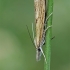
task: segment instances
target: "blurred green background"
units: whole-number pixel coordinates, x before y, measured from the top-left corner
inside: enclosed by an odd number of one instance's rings
[[[26,25],[28,26],[32,37],[32,23],[34,23],[34,1],[32,0],[0,0],[0,70],[44,70],[44,62],[43,55],[41,61],[39,62],[37,62],[35,58],[36,53],[35,55],[35,49],[32,43],[27,30]],[[70,1],[68,0],[54,0],[53,15],[53,36],[55,36],[55,39],[52,40],[51,55],[51,70],[70,70]]]

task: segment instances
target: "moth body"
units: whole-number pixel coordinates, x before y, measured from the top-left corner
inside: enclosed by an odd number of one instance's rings
[[[44,29],[45,22],[45,18],[46,14],[45,16],[46,10],[45,11],[46,4],[45,0],[34,0],[35,12],[35,18],[36,28],[36,32],[35,30],[36,34],[36,38],[35,36],[34,42],[36,47],[36,57],[37,61],[40,60],[41,55],[42,53],[41,49],[44,43],[45,43],[45,38],[44,40],[45,36]]]

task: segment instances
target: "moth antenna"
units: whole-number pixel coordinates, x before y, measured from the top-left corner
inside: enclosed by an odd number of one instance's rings
[[[47,61],[44,53],[41,47],[40,48],[40,49],[42,53],[46,63],[47,65]]]
[[[32,38],[29,30],[27,25],[26,25],[28,32],[30,38],[34,46],[35,46]]]
[[[33,38],[34,40],[34,31],[33,24],[32,22],[32,28]]]

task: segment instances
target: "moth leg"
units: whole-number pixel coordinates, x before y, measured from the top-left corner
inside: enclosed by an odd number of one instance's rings
[[[42,44],[43,42],[43,46],[45,44],[45,40],[43,40]]]
[[[47,17],[45,22],[52,16],[53,12]]]
[[[53,12],[46,18],[45,23],[45,25],[46,27],[46,23],[48,19],[52,16]]]
[[[33,38],[34,42],[33,42],[35,46],[36,49],[37,47],[36,40],[36,36],[34,39],[34,33],[33,26],[33,22],[32,24],[32,28]]]
[[[42,45],[46,44],[45,43],[45,31],[43,34],[42,41]]]
[[[35,48],[36,47],[37,48],[36,40],[36,36],[34,39]]]
[[[51,26],[53,25],[49,26],[45,29],[43,33],[42,44],[43,46],[45,43],[45,34],[47,30],[51,27],[53,27]]]
[[[46,23],[48,19],[52,16],[53,12],[46,18],[44,26],[46,28],[47,23],[46,25]]]
[[[43,31],[45,32],[51,27],[53,27],[51,26],[53,25],[49,26]]]
[[[50,39],[52,40],[56,37],[54,36]]]
[[[41,53],[42,53],[46,63],[47,65],[47,61],[44,53],[41,47],[40,46]]]

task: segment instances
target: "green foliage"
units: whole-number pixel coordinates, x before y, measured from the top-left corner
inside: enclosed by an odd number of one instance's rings
[[[0,70],[44,70],[44,66],[43,59],[44,61],[43,56],[40,62],[37,62],[35,58],[36,53],[35,53],[36,51],[30,39],[27,31],[26,24],[28,25],[31,34],[32,36],[32,21],[34,24],[34,0],[0,0]],[[52,68],[49,70],[70,70],[70,14],[69,16],[70,12],[70,0],[54,0],[53,15],[52,33],[52,37],[55,36],[55,39],[52,40],[51,53],[51,61],[50,65],[51,64],[50,68]],[[48,14],[49,15],[51,12],[48,13]],[[50,27],[49,31],[51,29]],[[46,46],[42,47],[45,48],[45,47]],[[47,51],[46,52],[47,54]]]

